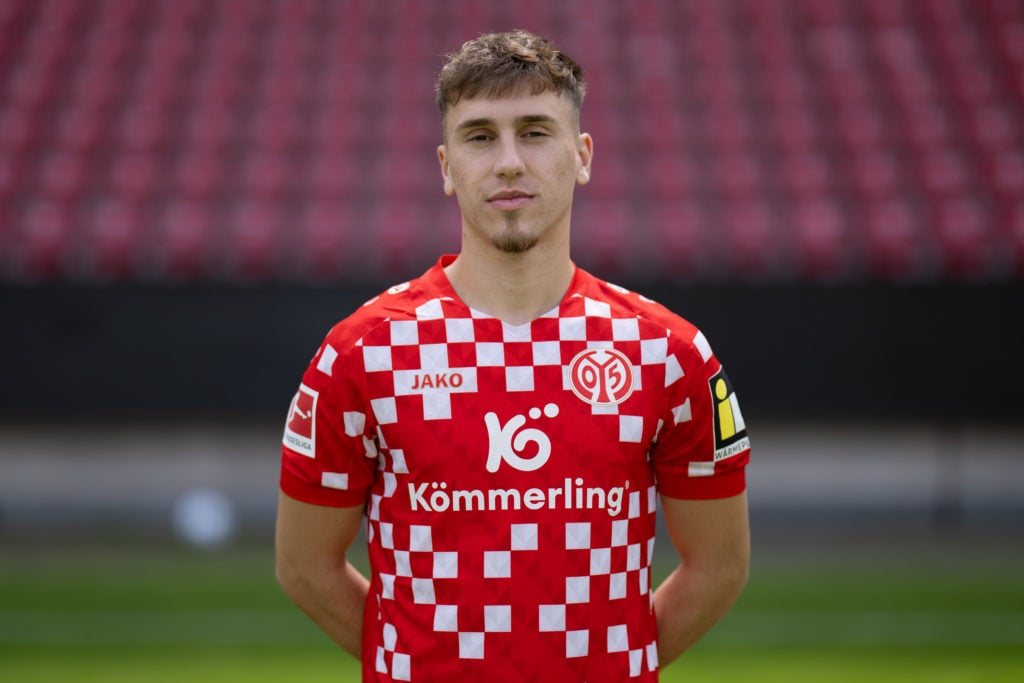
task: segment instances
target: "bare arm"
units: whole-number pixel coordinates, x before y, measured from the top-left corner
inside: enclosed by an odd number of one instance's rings
[[[732,606],[742,591],[748,577],[750,548],[746,493],[730,498],[715,500],[681,500],[662,497],[664,516],[670,537],[681,558],[680,564],[654,592],[654,605],[658,626],[658,653],[661,666],[667,665],[696,643]]]
[[[361,655],[363,609],[368,590],[368,580],[346,560],[346,554],[360,529],[363,507],[333,508],[300,502],[282,493],[279,497],[276,533],[276,572],[278,581],[291,600],[340,646],[358,659]]]

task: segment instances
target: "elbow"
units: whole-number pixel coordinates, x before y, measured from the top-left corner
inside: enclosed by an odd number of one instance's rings
[[[728,560],[723,559],[718,562],[709,565],[705,565],[699,569],[691,568],[703,575],[700,581],[710,593],[716,595],[719,602],[727,608],[737,601],[746,586],[749,578],[749,562],[747,558],[736,557]]]
[[[283,589],[286,594],[291,595],[297,582],[297,578],[292,568],[279,559],[275,565],[275,577],[279,586]]]
[[[277,558],[275,564],[275,576],[279,585],[292,602],[305,611],[315,607],[318,603],[329,602],[339,589],[340,582],[344,580],[344,572],[337,567],[326,567],[318,566],[307,559],[303,562],[285,555]]]
[[[735,571],[733,577],[733,584],[737,597],[744,590],[748,582],[750,573],[750,568],[749,561],[747,561],[738,566]]]
[[[287,591],[287,587],[293,580],[293,574],[290,567],[279,557],[278,557],[275,563],[275,577],[279,586]]]
[[[732,554],[732,560],[729,564],[727,572],[730,582],[736,589],[738,593],[745,587],[749,578],[751,556],[749,540],[748,540]]]
[[[301,603],[301,596],[308,590],[308,580],[293,562],[288,561],[288,559],[279,555],[276,560],[275,565],[275,575],[277,582],[284,592],[294,602]]]
[[[724,582],[732,592],[734,599],[738,598],[747,585],[750,573],[751,553],[749,535],[745,536],[742,543],[735,545],[731,551],[723,557],[725,566],[719,568],[723,576]]]
[[[729,594],[731,601],[735,601],[742,593],[746,586],[749,579],[750,569],[749,557],[733,563],[720,574],[721,580],[727,593]]]

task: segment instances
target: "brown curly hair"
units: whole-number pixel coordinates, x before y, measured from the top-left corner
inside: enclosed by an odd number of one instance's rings
[[[522,29],[506,32],[485,34],[466,42],[455,52],[449,55],[436,83],[436,97],[443,121],[449,109],[463,99],[479,97],[490,98],[503,97],[523,88],[533,94],[552,91],[566,95],[574,105],[578,114],[586,89],[581,66],[545,38]]]

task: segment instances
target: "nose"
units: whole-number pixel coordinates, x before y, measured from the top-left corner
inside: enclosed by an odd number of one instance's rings
[[[516,178],[523,175],[525,168],[524,163],[518,149],[517,140],[512,136],[502,140],[498,149],[498,157],[496,161],[494,171],[497,176],[504,178]]]

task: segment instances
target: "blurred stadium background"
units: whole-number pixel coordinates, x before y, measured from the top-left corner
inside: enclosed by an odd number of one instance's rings
[[[440,132],[431,86],[444,54],[480,32],[521,27],[545,34],[583,63],[590,83],[582,124],[597,139],[593,182],[578,191],[573,245],[579,265],[667,304],[704,328],[737,385],[756,450],[750,474],[755,563],[751,589],[734,613],[690,659],[692,674],[707,680],[745,680],[733,653],[764,649],[757,680],[811,680],[851,680],[925,670],[935,680],[1019,680],[1024,670],[1024,420],[1024,330],[1024,6],[1017,0],[693,0],[474,2],[470,0],[2,0],[0,11],[0,380],[0,678],[59,680],[41,661],[64,653],[73,681],[181,674],[182,657],[201,667],[196,641],[222,645],[223,658],[187,675],[221,680],[243,660],[261,662],[248,681],[276,675],[264,646],[276,644],[290,670],[300,658],[325,679],[342,662],[274,589],[269,565],[280,431],[299,375],[328,327],[382,288],[416,275],[458,245],[458,209],[442,192],[434,151]],[[925,648],[932,670],[889,649],[865,659],[866,645]],[[187,528],[204,551],[181,540]]]

